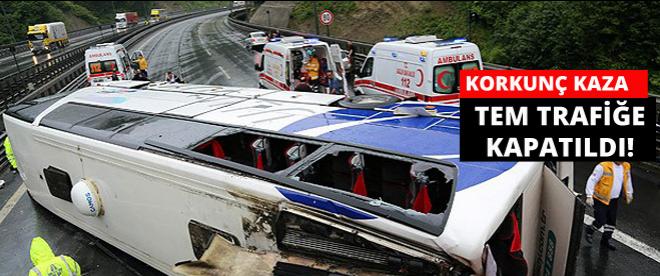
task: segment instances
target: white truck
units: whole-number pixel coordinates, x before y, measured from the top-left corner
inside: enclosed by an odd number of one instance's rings
[[[138,24],[139,18],[137,12],[126,12],[122,13],[116,13],[115,20],[115,22],[117,30],[121,30],[132,27]]]
[[[39,24],[28,26],[27,39],[29,48],[34,55],[52,51],[52,50],[65,47],[69,42],[68,36],[65,24],[62,22],[55,22],[51,23]]]
[[[382,42],[375,44],[370,51],[355,81],[356,94],[386,94],[402,99],[414,99],[422,101],[436,102],[440,101],[451,104],[458,103],[459,93],[460,70],[477,70],[483,68],[480,51],[477,45],[469,42],[464,38],[446,39],[440,39],[433,35],[407,37],[406,40]]]
[[[91,86],[99,85],[100,83],[115,80],[129,80],[133,79],[134,75],[133,69],[130,67],[131,63],[128,52],[122,44],[108,43],[103,43],[91,47],[85,51],[85,66],[88,80]]]

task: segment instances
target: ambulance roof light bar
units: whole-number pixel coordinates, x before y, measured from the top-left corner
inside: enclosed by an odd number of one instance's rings
[[[425,35],[421,36],[415,36],[407,37],[405,40],[406,43],[418,44],[419,43],[433,42],[439,40],[435,35]]]
[[[116,44],[112,42],[111,42],[107,43],[103,43],[97,44],[93,47],[99,47],[112,46]]]
[[[301,36],[292,36],[288,37],[285,37],[281,38],[281,43],[286,44],[290,44],[303,43],[305,42],[305,38]]]
[[[465,38],[461,37],[458,38],[445,39],[443,40],[437,41],[435,42],[437,46],[445,46],[447,45],[461,43],[469,41]]]

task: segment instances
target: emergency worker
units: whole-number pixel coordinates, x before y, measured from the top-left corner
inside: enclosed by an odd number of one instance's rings
[[[148,78],[147,67],[148,69],[148,64],[147,59],[143,56],[145,55],[140,54],[137,59],[138,69],[143,76],[144,78]]]
[[[78,276],[82,275],[81,269],[78,263],[70,257],[63,255],[55,256],[52,250],[46,241],[42,237],[37,237],[32,239],[30,250],[30,257],[34,267],[29,272],[28,276],[49,276],[53,275],[62,276]]]
[[[318,83],[319,79],[320,64],[319,60],[316,55],[316,53],[312,51],[308,51],[309,55],[309,59],[307,63],[306,63],[304,67],[306,72],[309,79],[310,84],[315,85]]]
[[[16,172],[17,168],[17,164],[9,138],[10,137],[6,137],[3,143],[4,145],[6,156],[7,159],[10,164],[11,170],[12,172]]]
[[[610,243],[616,224],[617,211],[619,202],[618,200],[622,195],[625,199],[627,204],[631,203],[633,199],[633,189],[631,175],[631,166],[628,162],[614,161],[609,161],[598,164],[594,169],[593,172],[589,178],[585,189],[585,193],[587,197],[586,203],[594,208],[594,222],[586,228],[586,239],[589,244],[593,243],[593,233],[602,226],[605,228],[600,242],[601,246],[611,250],[616,250],[616,247]]]

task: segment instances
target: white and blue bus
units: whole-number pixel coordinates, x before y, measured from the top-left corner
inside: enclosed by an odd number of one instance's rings
[[[336,104],[343,96],[311,93],[200,85],[117,81],[82,89],[68,95],[45,98],[12,106],[4,115],[4,122],[15,153],[20,173],[33,200],[69,222],[167,274],[222,275],[278,275],[285,270],[300,275],[316,272],[356,275],[491,275],[511,260],[497,252],[521,252],[528,276],[540,271],[546,275],[570,274],[581,228],[583,210],[564,181],[572,182],[571,171],[561,163],[551,169],[534,162],[461,162],[459,152],[459,111],[456,106],[403,101],[381,109],[345,109]]]

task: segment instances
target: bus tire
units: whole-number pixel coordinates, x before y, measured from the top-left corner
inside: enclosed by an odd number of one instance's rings
[[[375,95],[371,94],[369,95],[358,95],[350,98],[346,98],[338,102],[341,107],[357,109],[372,109],[389,105],[393,104],[399,101],[399,99],[395,97],[387,95]]]

